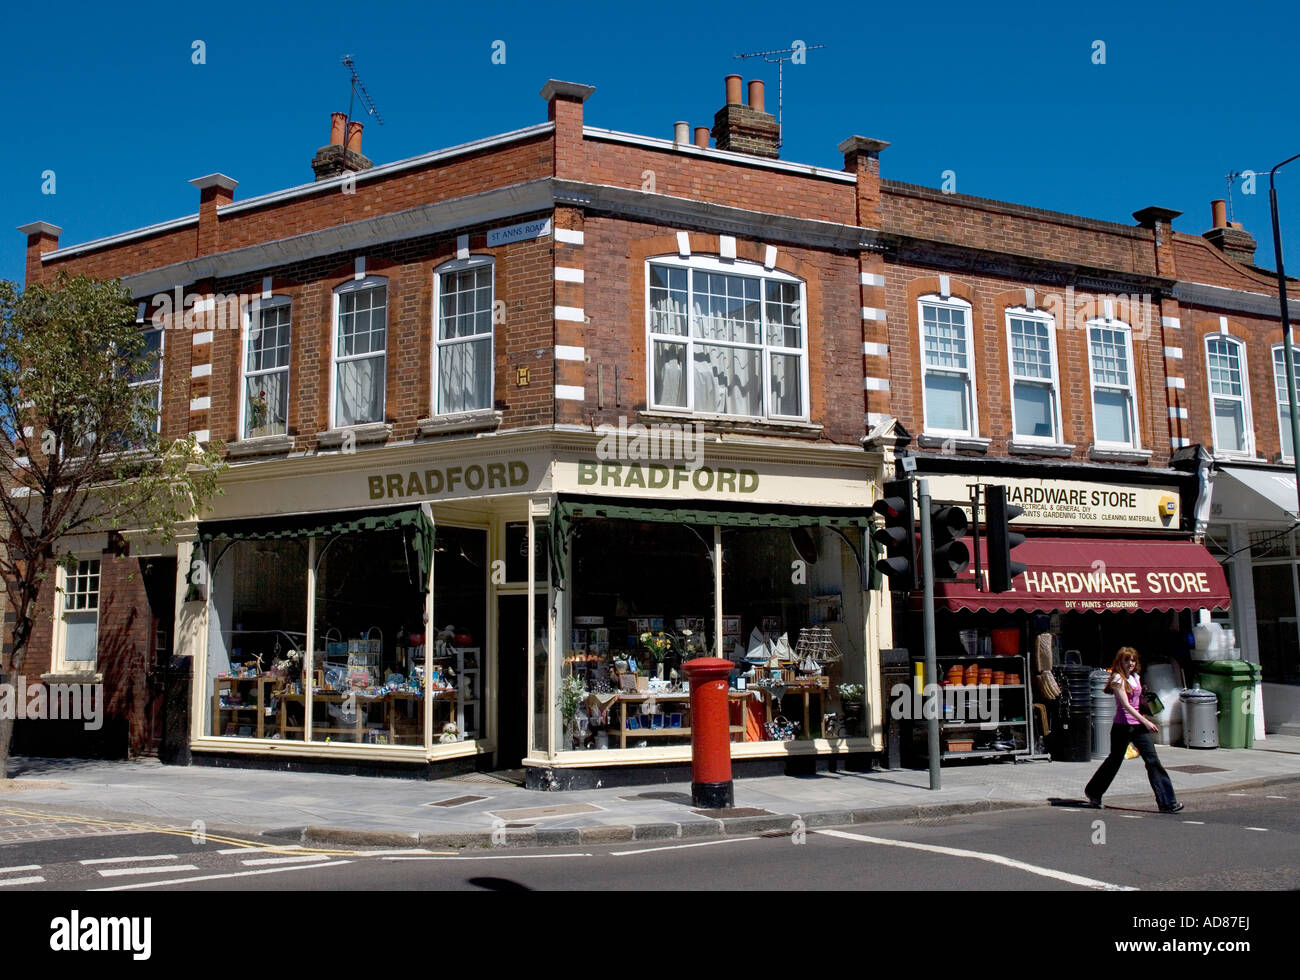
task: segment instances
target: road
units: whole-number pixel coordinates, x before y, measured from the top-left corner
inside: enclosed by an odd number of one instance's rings
[[[376,890],[495,891],[558,890],[793,890],[970,891],[1272,890],[1300,888],[1300,781],[1234,793],[1206,793],[1188,797],[1185,812],[1171,816],[1144,809],[1046,807],[905,823],[877,823],[838,828],[802,828],[723,840],[676,843],[653,841],[556,849],[473,849],[468,851],[308,849],[249,836],[201,836],[188,827],[169,832],[106,822],[79,823],[65,816],[29,821],[20,840],[0,821],[0,863],[0,896],[26,890],[157,892],[169,891]]]

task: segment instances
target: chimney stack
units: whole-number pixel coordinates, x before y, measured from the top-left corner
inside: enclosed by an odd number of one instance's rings
[[[1202,236],[1231,259],[1244,264],[1254,266],[1257,243],[1251,234],[1243,229],[1240,223],[1227,221],[1225,200],[1218,199],[1211,202],[1213,227]]]
[[[764,111],[764,89],[762,81],[751,81],[749,87],[750,105],[741,104],[742,78],[738,75],[729,75],[725,77],[726,103],[716,114],[712,131],[717,149],[744,153],[773,159],[779,156],[780,131],[775,116]]]
[[[690,138],[690,129],[689,122],[685,121],[677,121],[674,125],[674,141],[676,144],[683,145],[688,143]]]
[[[696,147],[703,149],[707,149],[709,145],[709,140],[710,132],[708,127],[704,126],[696,126],[694,132],[694,143]]]
[[[348,122],[345,113],[336,112],[331,114],[330,143],[318,149],[312,161],[312,167],[317,181],[333,178],[345,173],[363,171],[372,167],[374,163],[361,153],[361,138],[363,126],[360,122]]]

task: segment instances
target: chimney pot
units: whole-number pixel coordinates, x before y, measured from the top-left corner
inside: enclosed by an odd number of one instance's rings
[[[689,142],[690,136],[690,127],[688,121],[677,121],[674,125],[674,142],[678,144],[685,144]]]
[[[1226,201],[1222,199],[1218,199],[1211,202],[1212,212],[1212,227],[1217,228],[1228,227],[1226,215]]]
[[[748,90],[749,104],[750,108],[758,112],[764,112],[764,93],[765,91],[764,82],[760,80],[751,80],[748,84]]]
[[[346,149],[349,151],[360,154],[361,152],[363,124],[358,122],[349,122]]]
[[[345,133],[345,126],[347,117],[345,113],[339,112],[335,112],[331,114],[331,124],[329,145],[343,146]]]
[[[738,105],[742,104],[742,96],[741,92],[742,80],[742,76],[738,74],[730,74],[725,77],[726,104],[731,105]]]
[[[696,126],[694,132],[694,142],[696,147],[704,149],[708,149],[710,129],[704,126]]]

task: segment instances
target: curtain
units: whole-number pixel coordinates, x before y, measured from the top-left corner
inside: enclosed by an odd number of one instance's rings
[[[338,400],[337,425],[342,426],[383,420],[383,378],[384,356],[342,362],[338,364],[337,373]]]

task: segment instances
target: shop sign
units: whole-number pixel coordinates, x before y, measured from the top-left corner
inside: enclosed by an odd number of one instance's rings
[[[726,493],[753,494],[759,489],[760,477],[756,470],[721,466],[628,462],[581,460],[577,464],[577,484],[579,488],[666,490],[693,490],[700,493]]]
[[[516,242],[538,238],[551,234],[551,217],[490,230],[487,234],[487,247],[494,247]]]
[[[529,481],[529,467],[524,461],[514,461],[461,465],[367,475],[368,494],[370,500],[440,496],[468,492],[510,491],[527,485]]]
[[[971,488],[977,485],[1006,485],[1008,503],[1023,508],[1024,512],[1014,523],[1025,525],[1052,526],[1081,526],[1115,528],[1177,529],[1179,525],[1180,501],[1178,491],[1170,487],[1131,486],[1088,481],[1003,477],[989,478],[958,475],[934,474],[928,476],[932,498],[955,501],[969,501]]]

